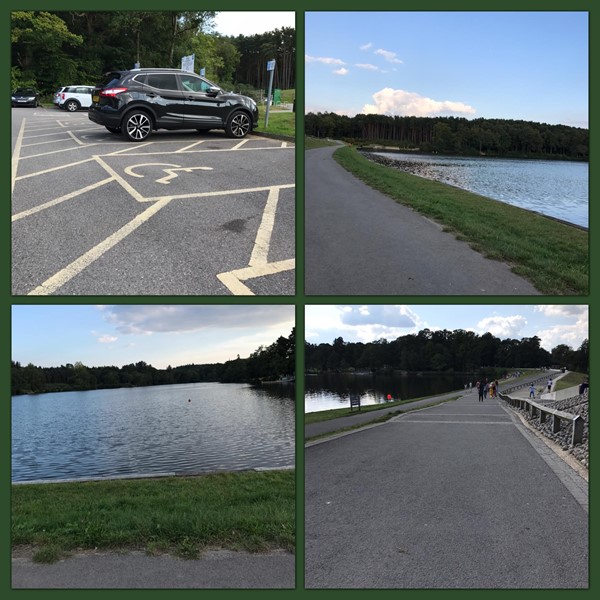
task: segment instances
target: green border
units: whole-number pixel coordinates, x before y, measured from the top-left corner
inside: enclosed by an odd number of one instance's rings
[[[298,133],[296,150],[296,295],[292,297],[258,297],[252,298],[202,297],[197,300],[203,304],[292,304],[296,306],[297,356],[297,373],[303,373],[304,306],[308,304],[373,303],[410,302],[414,304],[539,304],[590,304],[592,313],[596,282],[592,277],[589,297],[545,297],[524,301],[520,298],[494,297],[380,297],[376,296],[352,297],[304,297],[304,141],[303,137],[304,111],[304,16],[305,11],[367,10],[372,11],[509,11],[588,11],[590,15],[590,32],[598,33],[596,21],[592,14],[595,3],[590,0],[491,0],[485,3],[472,0],[395,0],[372,0],[366,3],[355,0],[298,0],[292,2],[225,0],[202,2],[190,0],[178,0],[177,9],[254,10],[295,10],[297,33],[296,129]],[[12,304],[70,304],[115,302],[125,304],[191,303],[194,297],[49,297],[42,300],[26,297],[12,297],[10,291],[10,162],[12,154],[10,139],[10,113],[7,109],[3,116],[5,190],[5,235],[0,237],[2,252],[0,294],[0,332],[10,332],[10,310]],[[259,598],[283,594],[287,598],[298,597],[357,598],[366,592],[359,590],[304,590],[303,562],[304,474],[304,383],[302,377],[297,377],[296,419],[297,541],[296,590],[275,591],[239,590],[193,590],[177,592],[183,594],[201,594],[219,598],[232,597]],[[106,0],[101,3],[59,0],[20,2],[9,0],[5,8],[5,51],[10,66],[10,10],[67,10],[168,9],[167,2],[155,0],[134,0],[124,4],[116,0]],[[2,532],[9,532],[10,506],[10,404],[7,403],[1,438],[5,449],[1,461],[3,482],[0,493],[4,528]],[[0,589],[6,594],[27,598],[42,594],[59,598],[65,595],[65,590],[10,590],[10,538],[4,534],[0,566]],[[380,590],[372,593],[390,598],[394,595],[423,597],[443,592],[463,597],[466,591],[444,590]],[[0,349],[2,359],[0,373],[4,389],[8,391],[10,382],[10,347],[6,342]],[[114,590],[112,594],[157,598],[173,592],[168,590]],[[516,590],[518,596],[553,598],[565,597],[563,590]],[[594,510],[590,515],[591,551],[597,548]],[[503,595],[516,592],[499,590],[480,591],[470,590],[466,594]],[[590,34],[590,59],[596,58],[598,43]],[[577,591],[578,595],[588,595],[594,587],[596,577],[590,568],[590,590]],[[84,590],[83,594],[89,596],[106,594],[104,590]],[[590,101],[596,96],[595,79],[590,81]],[[592,174],[590,180],[590,198],[596,187],[596,177]],[[590,222],[595,222],[597,212],[590,203]],[[591,239],[590,262],[597,253],[594,249],[597,245]],[[82,594],[79,590],[71,590],[67,594]],[[592,344],[592,366],[596,366]],[[592,154],[596,143],[592,136]],[[595,497],[591,486],[591,499]]]

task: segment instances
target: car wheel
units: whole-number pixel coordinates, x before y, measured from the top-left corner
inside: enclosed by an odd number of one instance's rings
[[[112,127],[106,126],[106,129],[110,132],[114,134],[119,134],[122,132],[121,128],[117,127]]]
[[[236,111],[231,116],[226,127],[226,133],[228,137],[237,138],[242,138],[246,136],[251,129],[251,120],[247,113],[240,111]]]
[[[152,122],[147,113],[134,111],[126,116],[121,128],[124,136],[130,141],[139,142],[145,140],[150,134],[152,130]]]
[[[77,101],[74,100],[70,100],[65,103],[64,107],[65,107],[67,111],[71,112],[75,112],[79,109],[79,105]]]

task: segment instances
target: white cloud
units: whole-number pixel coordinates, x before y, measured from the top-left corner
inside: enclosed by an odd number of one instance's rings
[[[370,64],[366,63],[368,64],[355,64],[356,67],[362,69],[376,71],[380,70],[378,69],[380,68],[374,65]]]
[[[570,317],[587,315],[588,311],[588,306],[584,305],[539,305],[534,307],[534,312],[539,312],[548,317]]]
[[[481,320],[477,325],[481,333],[485,333],[488,332],[497,337],[504,338],[514,338],[527,324],[527,320],[524,316],[518,315],[504,317],[498,316],[487,317]]]
[[[382,49],[378,49],[373,52],[377,55],[381,56],[388,62],[395,64],[402,64],[403,61],[397,58],[397,53],[393,52]]]
[[[305,55],[305,62],[312,63],[316,62],[328,65],[345,65],[346,63],[340,59],[329,57],[316,57]]]
[[[390,88],[385,88],[373,94],[374,104],[366,104],[361,111],[365,114],[391,114],[413,116],[426,116],[438,114],[451,114],[455,113],[464,114],[472,114],[476,112],[474,108],[461,102],[449,101],[440,101],[424,97],[416,93],[403,90],[397,90]]]
[[[348,74],[350,71],[347,69],[343,67],[339,68],[341,69],[335,70],[333,72],[334,74],[343,76]]]
[[[287,322],[293,323],[293,307],[285,305],[255,306],[232,306],[164,305],[119,305],[106,307],[102,310],[105,320],[114,325],[117,331],[122,334],[180,333],[212,328],[229,329],[251,327],[268,327]]]
[[[414,327],[416,321],[416,317],[408,307],[404,306],[374,305],[352,306],[344,307],[341,319],[342,323],[353,326],[364,325],[375,325],[384,328],[410,328]]]
[[[360,45],[360,50],[367,50],[369,49],[374,45],[370,42],[365,44],[361,46]]]
[[[110,334],[105,334],[97,338],[98,343],[110,343],[114,342],[118,340],[118,337],[109,335]]]
[[[543,314],[548,317],[561,317],[570,320],[571,323],[558,324],[538,331],[536,334],[540,339],[543,347],[550,350],[560,344],[565,344],[576,349],[580,346],[584,339],[589,338],[589,307],[584,305],[548,305],[544,306],[536,306],[535,311]]]
[[[286,27],[295,28],[295,11],[219,11],[215,18],[215,30],[219,33],[226,36],[234,36],[243,35],[248,36]]]

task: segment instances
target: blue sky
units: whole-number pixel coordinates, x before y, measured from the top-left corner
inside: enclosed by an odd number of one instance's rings
[[[24,365],[31,363],[40,366],[55,366],[79,361],[88,366],[122,365],[143,361],[158,368],[193,363],[215,363],[237,358],[238,353],[243,359],[262,345],[267,347],[280,336],[288,337],[294,325],[294,307],[286,305],[252,306],[134,305],[104,306],[80,305],[54,305],[50,306],[16,305],[12,309],[12,358]]]
[[[541,340],[541,346],[550,351],[559,344],[565,344],[577,349],[589,335],[588,315],[589,311],[587,305],[343,305],[306,305],[305,322],[306,340],[311,343],[330,343],[338,336],[349,342],[368,342],[383,338],[390,340],[428,328],[432,330],[446,329],[451,330],[462,329],[476,332],[480,335],[489,332],[502,339],[510,338],[520,339],[537,335]]]
[[[420,12],[398,11],[394,12],[306,12],[305,23],[306,112],[335,112],[352,116],[361,113],[427,116],[450,115],[459,117],[517,119],[588,128],[588,13],[583,11],[575,12],[486,12]]]

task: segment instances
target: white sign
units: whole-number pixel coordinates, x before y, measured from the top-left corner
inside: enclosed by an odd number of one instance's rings
[[[275,60],[271,60],[267,62],[267,71],[274,71],[276,62]]]
[[[182,57],[181,64],[181,69],[185,71],[194,72],[194,68],[195,54],[190,55]]]

